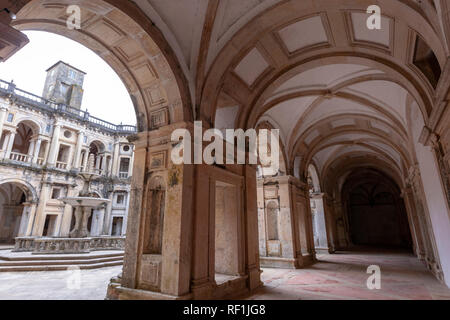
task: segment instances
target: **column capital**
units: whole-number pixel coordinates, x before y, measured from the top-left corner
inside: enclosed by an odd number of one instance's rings
[[[314,193],[310,193],[310,198],[313,199],[321,199],[325,197],[325,193],[319,192],[312,192]]]
[[[440,139],[439,135],[434,132],[429,128],[425,125],[422,130],[421,134],[419,138],[419,142],[425,146],[429,146],[433,148],[437,148],[439,144],[439,139]]]

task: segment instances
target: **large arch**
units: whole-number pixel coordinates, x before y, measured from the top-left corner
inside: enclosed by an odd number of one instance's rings
[[[32,30],[52,32],[67,37],[80,43],[95,52],[109,64],[125,84],[135,108],[138,121],[138,131],[144,131],[156,128],[151,123],[151,114],[165,107],[169,115],[168,124],[192,119],[190,95],[185,83],[183,74],[179,71],[172,53],[164,39],[143,13],[129,1],[105,1],[101,0],[87,1],[83,0],[50,2],[43,0],[33,0],[26,3],[17,14],[17,19],[10,24],[18,30]],[[81,9],[81,29],[69,29],[66,24],[67,15],[66,10],[69,5],[78,5]]]
[[[22,236],[29,230],[30,226],[28,222],[31,215],[31,207],[35,206],[38,200],[35,188],[27,182],[19,179],[4,179],[0,181],[0,242],[11,244],[17,236]]]
[[[34,0],[22,9],[13,25],[20,30],[34,29],[58,32],[83,43],[103,57],[123,79],[134,101],[138,115],[140,133],[135,137],[136,155],[131,217],[128,229],[127,247],[122,279],[111,285],[109,296],[115,298],[162,298],[161,294],[179,298],[218,298],[242,288],[252,290],[260,286],[260,265],[269,262],[286,267],[304,267],[316,260],[312,228],[310,200],[307,180],[309,165],[314,164],[320,181],[329,251],[348,248],[349,241],[341,193],[348,178],[357,170],[377,170],[390,178],[397,186],[407,211],[415,254],[422,259],[437,277],[449,283],[450,276],[448,248],[450,185],[448,178],[450,143],[448,96],[450,75],[447,8],[444,1],[407,1],[381,0],[376,3],[382,8],[384,28],[374,36],[363,29],[367,6],[373,1],[298,0],[230,1],[195,1],[195,5],[180,2],[178,11],[167,1],[94,1],[76,1],[82,8],[85,28],[80,31],[65,30],[63,9],[67,1],[53,3]],[[173,146],[168,138],[174,129],[186,127],[192,133],[195,129],[192,120],[202,120],[204,127],[255,129],[261,123],[281,131],[285,175],[267,177],[261,189],[254,165],[174,165],[168,157]],[[147,190],[148,180],[157,175],[164,179],[166,204],[163,225],[161,255],[145,254],[145,207],[159,202],[148,203],[148,194],[161,196],[161,190]],[[216,253],[224,249],[233,262],[233,268],[226,269],[237,278],[225,284],[216,281]],[[270,221],[287,222],[276,236],[272,225],[270,235],[258,223],[258,215],[267,215],[268,208]],[[222,227],[235,236],[229,247],[215,246],[220,237],[215,232]],[[222,212],[229,205],[233,219],[224,224]],[[422,66],[428,56],[434,66],[432,75]],[[258,229],[269,237],[258,242]]]

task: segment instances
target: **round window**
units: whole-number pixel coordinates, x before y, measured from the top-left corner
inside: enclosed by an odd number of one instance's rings
[[[126,152],[128,152],[130,150],[130,146],[127,145],[123,147],[123,151]]]
[[[72,134],[70,131],[66,130],[64,133],[64,136],[67,138],[71,138]]]

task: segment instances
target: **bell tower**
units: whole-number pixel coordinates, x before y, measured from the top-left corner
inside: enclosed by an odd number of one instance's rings
[[[43,92],[43,97],[57,103],[63,103],[75,108],[80,109],[83,96],[83,84],[86,73],[62,61],[58,61],[58,62],[46,70],[47,74],[46,80]]]

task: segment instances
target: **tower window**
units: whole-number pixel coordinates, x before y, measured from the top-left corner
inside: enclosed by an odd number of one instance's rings
[[[68,74],[69,78],[70,78],[74,80],[76,80],[76,72],[73,70],[69,69]]]
[[[58,199],[61,195],[61,188],[60,188],[54,187],[56,188],[53,188],[52,192],[51,199]]]
[[[123,194],[119,194],[118,196],[117,194],[117,204],[124,204],[125,196]]]

